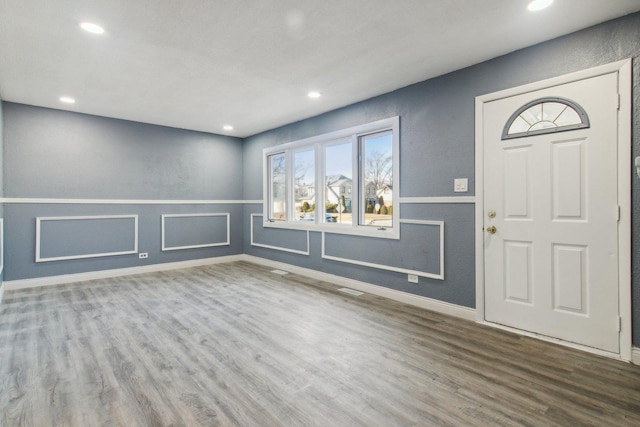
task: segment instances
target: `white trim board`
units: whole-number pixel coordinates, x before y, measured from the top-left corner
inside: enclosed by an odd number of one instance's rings
[[[143,266],[46,277],[8,281],[4,282],[0,289],[8,291],[45,286],[52,286],[99,279],[194,267],[241,261],[245,261],[302,275],[334,284],[337,288],[346,287],[425,309],[471,321],[475,321],[475,309],[461,306],[425,297],[415,295],[352,279],[342,277],[305,268],[244,254],[227,256]]]
[[[188,200],[166,199],[78,199],[56,198],[0,198],[0,203],[13,204],[122,204],[129,205],[133,204],[137,205],[162,204],[188,205],[199,204],[262,204],[262,200],[214,200],[200,199]]]
[[[618,93],[620,98],[618,118],[618,202],[621,212],[618,229],[619,242],[618,246],[619,260],[619,287],[618,291],[621,322],[620,345],[620,359],[628,361],[632,358],[632,345],[631,268],[631,149],[631,90],[632,86],[631,71],[632,60],[628,59],[508,89],[476,97],[475,102],[475,175],[476,201],[475,205],[476,279],[476,309],[477,321],[483,323],[485,318],[484,305],[484,233],[483,229],[484,219],[484,185],[483,154],[484,150],[483,133],[483,104],[500,99],[559,85],[612,73],[618,73]]]
[[[138,215],[97,215],[95,216],[70,216],[48,217],[36,217],[36,229],[35,260],[36,263],[42,262],[94,258],[112,256],[132,254],[138,253]],[[41,223],[48,221],[63,221],[86,220],[119,219],[125,219],[130,218],[134,220],[133,250],[105,253],[93,253],[87,254],[52,257],[45,258],[41,256]]]
[[[381,286],[339,276],[293,265],[248,255],[244,255],[244,260],[249,262],[290,272],[333,284],[338,288],[345,287],[407,304],[440,313],[471,321],[475,321],[476,316],[474,309],[429,298],[395,290]]]
[[[444,221],[419,220],[407,219],[401,219],[400,223],[410,224],[427,225],[439,226],[439,257],[440,261],[439,265],[440,273],[433,273],[380,264],[328,255],[326,253],[325,234],[332,234],[323,232],[321,242],[321,257],[325,259],[379,269],[418,276],[433,279],[444,280]]]
[[[255,243],[254,238],[254,217],[264,217],[264,214],[260,213],[251,213],[250,216],[250,245],[252,246],[265,248],[275,250],[297,254],[309,256],[310,254],[310,245],[309,230],[304,230],[286,229],[284,230],[306,231],[306,251],[304,251],[282,247],[275,246],[258,243]]]
[[[222,246],[230,245],[230,213],[195,213],[193,214],[165,214],[161,215],[161,251],[168,251],[189,249]],[[188,217],[217,217],[222,216],[226,217],[226,241],[221,242],[193,245],[189,245],[173,247],[167,247],[165,243],[165,218]]]
[[[475,203],[475,196],[448,196],[446,197],[400,197],[400,204],[471,204]]]
[[[640,348],[636,347],[633,347],[632,350],[632,363],[636,365],[640,365]]]
[[[84,281],[124,276],[179,269],[209,265],[240,261],[245,260],[244,255],[230,255],[226,256],[183,261],[148,265],[116,269],[105,270],[63,275],[7,281],[3,282],[3,288],[7,291],[31,288],[45,286],[50,286],[66,284]]]

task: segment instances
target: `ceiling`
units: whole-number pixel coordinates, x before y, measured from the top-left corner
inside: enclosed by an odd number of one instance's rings
[[[640,10],[640,0],[557,0],[547,9],[535,13],[527,11],[528,0],[99,0],[1,0],[0,5],[0,96],[2,100],[188,129],[244,137],[360,101],[592,25]],[[107,30],[101,35],[89,34],[78,27],[84,21],[96,22]],[[61,104],[60,95],[76,98],[75,105]],[[311,89],[321,92],[321,98],[311,99],[306,96]],[[233,125],[233,131],[222,130],[226,124]]]

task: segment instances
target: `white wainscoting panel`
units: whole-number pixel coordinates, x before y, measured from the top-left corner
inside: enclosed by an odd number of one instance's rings
[[[3,271],[4,265],[4,225],[3,218],[0,218],[0,275]],[[0,300],[1,302],[1,297]]]
[[[287,252],[309,256],[310,252],[309,230],[297,230],[295,231],[306,232],[306,250],[300,250],[292,249],[284,247],[277,246],[260,243],[255,242],[254,237],[254,217],[262,217],[265,215],[256,213],[252,213],[250,217],[250,232],[251,246],[260,247],[275,250]]]
[[[325,232],[322,233],[322,251],[321,255],[323,259],[327,259],[347,263],[396,272],[415,275],[433,279],[444,280],[444,221],[419,220],[407,219],[401,219],[399,223],[433,226],[439,226],[439,249],[440,271],[436,273],[409,269],[387,265],[346,258],[327,255],[326,251]]]
[[[67,260],[92,258],[131,254],[136,254],[138,251],[138,215],[102,215],[98,216],[72,216],[50,217],[36,217],[36,235],[35,262],[45,262]],[[95,253],[77,254],[65,256],[45,257],[41,256],[42,236],[43,233],[42,229],[44,222],[59,221],[81,221],[104,220],[107,219],[129,219],[133,220],[134,230],[132,238],[132,248],[120,251],[116,251],[100,253]]]
[[[200,248],[222,246],[230,245],[230,213],[195,213],[193,214],[165,214],[161,215],[161,231],[162,251],[167,251]],[[193,218],[195,217],[226,217],[226,239],[221,242],[211,242],[199,244],[178,246],[166,246],[166,218]]]

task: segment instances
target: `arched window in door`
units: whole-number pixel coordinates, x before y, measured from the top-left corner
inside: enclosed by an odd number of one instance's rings
[[[504,140],[528,136],[565,131],[589,127],[589,119],[584,109],[576,103],[568,99],[555,97],[539,98],[524,105],[511,115],[504,128],[501,139]]]

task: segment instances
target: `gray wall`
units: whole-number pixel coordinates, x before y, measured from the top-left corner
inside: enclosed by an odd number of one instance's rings
[[[125,199],[131,203],[48,203],[38,202],[5,204],[5,281],[204,258],[243,253],[243,209],[241,203],[203,204],[188,204],[195,200],[242,201],[242,139],[61,111],[5,102],[3,106],[4,185],[6,198],[89,199]],[[139,259],[137,254],[131,254],[35,263],[36,217],[139,215],[139,252],[149,252],[149,259]],[[193,214],[198,213],[230,213],[230,245],[167,251],[161,251],[161,214]],[[65,233],[53,233],[50,226],[44,228],[40,241],[44,251],[55,256],[78,255],[80,241],[86,254],[110,252],[111,247],[121,247],[131,241],[127,236],[120,236],[124,242],[111,240],[123,230],[116,228],[116,221],[106,221],[87,238],[87,222],[73,220],[63,222]],[[201,236],[226,234],[226,223],[217,225],[217,230],[203,229],[200,234],[195,228],[208,226],[195,217],[189,224],[188,234]],[[150,200],[183,200],[180,204],[164,203],[144,204]],[[189,243],[189,236],[182,240],[171,228],[171,239]],[[209,242],[197,240],[194,245]]]
[[[4,126],[3,103],[1,98],[0,101],[0,197],[4,197],[4,154],[3,156],[4,150],[4,140],[3,136],[4,132],[3,131]],[[0,204],[0,209],[2,209],[2,204]],[[0,215],[2,211],[0,210]]]
[[[628,58],[634,58],[634,93],[633,156],[640,155],[640,14],[634,14],[417,84],[310,119],[295,123],[248,138],[244,145],[244,193],[246,199],[262,199],[261,161],[263,148],[397,115],[401,117],[401,197],[454,196],[453,178],[469,178],[469,195],[474,195],[474,100],[476,96]],[[475,306],[474,231],[473,205],[402,204],[401,218],[445,220],[445,280],[422,279],[419,285],[408,285],[406,275],[322,259],[320,254],[320,239],[318,233],[311,233],[311,255],[305,256],[250,246],[249,230],[245,227],[245,252],[255,255],[349,277],[469,307]],[[640,263],[636,254],[640,247],[640,218],[639,179],[630,177],[633,183],[633,262],[634,344],[640,346]],[[371,245],[364,245],[355,238],[345,250],[365,256]],[[420,255],[408,245],[396,255],[414,262]],[[248,205],[244,214],[260,211],[261,205]]]
[[[0,198],[4,197],[4,169],[3,152],[4,148],[3,137],[3,125],[4,121],[3,112],[3,104],[0,98]],[[4,204],[0,202],[0,218],[4,218]],[[4,250],[2,250],[0,254],[0,262],[4,266]],[[0,284],[2,283],[4,276],[4,267],[0,275]],[[0,232],[0,242],[4,237],[4,233]]]
[[[144,199],[242,199],[242,139],[126,121],[11,103],[4,103],[5,129],[5,197]]]

